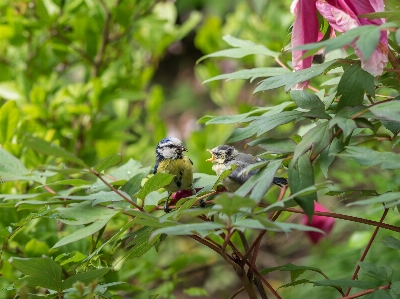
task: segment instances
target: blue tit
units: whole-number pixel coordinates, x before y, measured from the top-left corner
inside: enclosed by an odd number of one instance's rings
[[[215,171],[218,176],[224,171],[222,170],[228,169],[232,165],[236,165],[235,171],[232,171],[230,175],[222,180],[222,183],[226,189],[230,192],[234,192],[238,189],[253,175],[259,171],[259,169],[257,169],[247,172],[247,166],[260,162],[265,160],[255,156],[248,154],[241,153],[232,146],[224,145],[220,145],[210,150],[206,150],[211,153],[212,157],[206,160],[213,163],[212,169]],[[277,186],[282,187],[288,183],[286,178],[280,177],[274,177],[273,182]]]
[[[181,190],[192,190],[193,195],[195,193],[193,186],[193,162],[182,153],[187,150],[179,139],[172,137],[168,137],[161,140],[158,144],[155,151],[156,157],[156,163],[154,169],[153,174],[160,173],[168,173],[175,176],[171,182],[171,183],[164,187],[168,192],[168,197],[165,204],[164,209],[165,212],[169,212],[169,199],[172,193]]]

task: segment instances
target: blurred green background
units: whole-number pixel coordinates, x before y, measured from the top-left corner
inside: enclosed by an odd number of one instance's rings
[[[271,57],[254,55],[239,59],[213,58],[195,64],[201,56],[229,47],[221,38],[227,34],[263,45],[272,50],[282,52],[281,60],[286,63],[291,60],[290,52],[283,51],[288,30],[294,18],[289,12],[291,0],[237,0],[233,1],[195,0],[159,1],[149,0],[3,0],[0,4],[0,116],[13,126],[0,134],[0,146],[19,158],[29,170],[39,169],[45,164],[58,163],[56,158],[39,155],[21,144],[22,138],[28,133],[54,143],[77,155],[90,165],[109,155],[121,153],[124,164],[131,158],[139,161],[145,166],[154,166],[154,146],[165,136],[179,137],[189,150],[188,155],[193,161],[196,172],[212,174],[211,165],[204,161],[210,156],[205,150],[223,143],[236,125],[201,125],[196,121],[205,115],[229,115],[246,112],[256,106],[272,106],[291,99],[282,89],[252,95],[257,83],[244,80],[201,82],[219,74],[257,67],[279,66]],[[221,260],[218,255],[187,238],[169,237],[161,245],[160,253],[153,249],[140,258],[121,263],[105,277],[110,281],[126,281],[132,285],[121,287],[128,298],[146,298],[151,294],[161,293],[161,298],[228,298],[240,285],[230,267]],[[319,267],[332,279],[350,276],[372,232],[372,227],[338,220],[331,236],[315,246],[300,231],[290,236],[270,232],[263,242],[259,254],[259,268],[279,266],[288,263]],[[12,239],[3,258],[0,281],[0,298],[12,298],[14,293],[4,290],[21,275],[5,261],[13,254],[29,257],[42,256],[57,240],[57,226],[51,218],[33,222]],[[366,170],[357,164],[338,160],[331,174],[331,179],[341,188],[377,189],[381,192],[395,190],[400,184],[399,172],[380,171],[377,167]],[[311,291],[314,298],[333,298],[338,295],[334,289],[299,285],[278,290],[283,298],[307,298]],[[28,212],[1,208],[0,229],[12,222],[18,222]],[[32,184],[7,182],[0,186],[1,193],[34,192]],[[375,263],[390,263],[396,254],[379,255],[382,245],[376,242],[367,259]],[[360,216],[360,210],[344,209],[339,201],[321,197],[320,201],[336,212]],[[276,271],[266,276],[275,288],[291,281],[289,273]],[[89,247],[87,239],[61,249],[55,254],[83,252]],[[289,136],[303,124],[289,124],[275,129],[270,136]],[[121,224],[121,219],[114,219],[105,234],[112,235]],[[304,273],[305,278],[318,280],[323,278],[316,273]],[[400,224],[398,215],[389,214],[388,222]],[[282,217],[292,217],[291,221],[298,222],[301,216],[284,213]],[[363,216],[379,221],[380,212]],[[382,229],[378,235],[378,241],[389,234]],[[98,260],[105,259],[110,248]],[[235,298],[245,298],[242,293]],[[235,145],[243,149],[243,143]],[[113,255],[122,257],[123,252]],[[391,146],[382,142],[383,147]]]

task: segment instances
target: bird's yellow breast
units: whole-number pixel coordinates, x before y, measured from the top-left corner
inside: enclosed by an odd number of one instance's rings
[[[179,190],[183,190],[192,189],[193,179],[193,170],[192,165],[189,159],[185,156],[181,159],[166,159],[160,162],[157,169],[157,173],[162,172],[171,174],[175,176],[171,183],[164,188],[170,192],[175,192]]]

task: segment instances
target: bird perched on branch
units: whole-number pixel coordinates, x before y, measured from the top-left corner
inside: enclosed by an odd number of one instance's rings
[[[247,167],[252,164],[264,161],[266,161],[258,157],[248,154],[241,153],[232,146],[224,145],[220,145],[210,150],[206,150],[211,153],[212,157],[206,160],[213,163],[212,169],[215,171],[218,176],[226,169],[230,168],[232,164],[237,166],[236,167],[229,176],[223,179],[222,183],[229,192],[234,192],[238,189],[253,175],[259,171],[259,168],[251,171],[247,171]],[[272,183],[280,187],[282,187],[288,183],[286,178],[280,177],[274,177],[273,181]]]
[[[168,197],[164,206],[164,211],[169,213],[169,199],[172,193],[181,190],[192,190],[192,194],[196,193],[193,187],[193,167],[192,169],[193,162],[182,153],[187,150],[179,139],[172,137],[168,137],[161,140],[158,144],[155,151],[156,157],[156,163],[154,169],[153,174],[160,173],[168,173],[175,176],[171,182],[171,183],[164,187],[168,192]]]

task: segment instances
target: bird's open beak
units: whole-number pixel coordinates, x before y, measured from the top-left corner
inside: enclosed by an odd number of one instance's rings
[[[207,149],[207,151],[211,153],[212,157],[206,160],[208,162],[213,162],[215,159],[215,157],[211,150]]]

